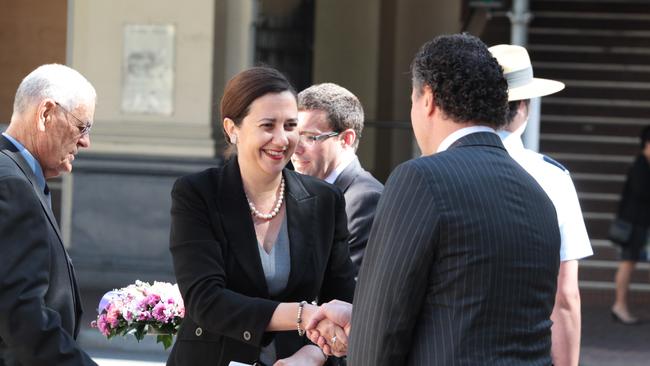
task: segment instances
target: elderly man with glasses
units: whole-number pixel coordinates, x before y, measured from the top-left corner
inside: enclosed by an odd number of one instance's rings
[[[357,271],[360,267],[379,198],[384,186],[361,166],[356,154],[363,128],[364,116],[362,105],[356,96],[346,89],[333,83],[325,83],[312,86],[299,93],[298,100],[300,141],[292,158],[292,163],[298,172],[320,178],[340,188],[344,194],[350,235],[348,241],[351,257]]]
[[[0,137],[0,253],[0,365],[97,365],[78,346],[76,341],[82,309],[73,267],[64,247],[55,217],[51,209],[50,194],[46,180],[71,171],[74,158],[79,149],[91,146],[89,134],[95,107],[96,93],[94,88],[80,73],[64,65],[51,64],[41,66],[25,77],[16,92],[11,120],[7,130]]]

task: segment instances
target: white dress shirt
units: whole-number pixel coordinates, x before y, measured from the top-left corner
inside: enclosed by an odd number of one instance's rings
[[[334,184],[334,183],[340,174],[342,173],[344,169],[348,167],[351,162],[356,158],[356,154],[352,153],[353,154],[345,154],[342,159],[341,163],[339,163],[333,171],[324,179],[327,183]]]
[[[472,133],[481,132],[489,132],[496,133],[494,129],[490,127],[486,126],[473,126],[469,127],[465,127],[455,131],[446,137],[440,144],[436,152],[441,152],[446,150],[455,142],[459,139],[463,137]]]

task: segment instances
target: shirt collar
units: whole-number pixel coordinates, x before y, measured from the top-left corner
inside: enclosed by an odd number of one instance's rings
[[[19,142],[15,139],[9,135],[3,132],[2,135],[8,139],[18,150],[19,152],[26,161],[33,172],[37,180],[37,183],[42,190],[45,190],[46,183],[44,175],[42,169],[40,165],[30,152]]]
[[[527,122],[525,122],[519,128],[512,132],[504,130],[501,130],[497,132],[507,150],[510,151],[515,151],[524,150],[525,148],[522,141],[521,137],[527,125]]]
[[[442,141],[437,150],[437,152],[441,152],[446,150],[455,142],[461,138],[467,135],[478,132],[490,132],[495,133],[495,130],[493,128],[486,126],[471,126],[469,127],[465,127],[455,131],[449,135]]]
[[[520,136],[508,131],[503,130],[498,132],[498,134],[502,141],[507,151],[512,152],[522,150],[524,149],[524,146]]]
[[[337,166],[324,180],[329,183],[333,184],[341,173],[342,173],[344,169],[348,167],[351,162],[356,158],[356,154],[352,153],[353,154],[346,154],[344,155],[342,160]]]

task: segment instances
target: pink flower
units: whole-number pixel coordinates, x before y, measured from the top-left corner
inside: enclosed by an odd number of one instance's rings
[[[152,311],[152,314],[154,318],[158,321],[162,323],[166,323],[168,319],[167,318],[166,311],[166,307],[164,303],[161,302],[156,305]]]
[[[142,321],[146,321],[151,320],[153,319],[151,313],[148,311],[142,311],[138,316],[137,320]]]
[[[132,311],[128,310],[123,314],[124,319],[130,322],[131,321],[134,319],[134,315]]]
[[[113,328],[117,328],[119,324],[119,322],[121,315],[120,308],[118,307],[122,304],[110,304],[107,310],[106,315],[106,320],[110,325]]]
[[[145,311],[148,309],[147,298],[141,298],[137,303],[137,310],[140,311]]]
[[[155,294],[151,294],[147,296],[146,301],[147,305],[152,306],[154,306],[160,302],[161,298],[159,295]]]
[[[106,316],[107,315],[103,314],[99,316],[97,320],[96,325],[98,329],[104,336],[108,336],[110,332],[110,330],[106,321]]]

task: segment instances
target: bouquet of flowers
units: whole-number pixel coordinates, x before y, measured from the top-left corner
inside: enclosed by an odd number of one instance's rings
[[[157,342],[162,343],[165,349],[169,348],[185,314],[184,304],[177,285],[163,282],[156,282],[152,285],[138,280],[135,283],[123,288],[110,291],[103,296],[99,304],[97,320],[91,323],[91,327],[97,328],[101,333],[109,339],[118,335],[133,334],[138,341],[142,340],[146,334],[157,336]]]

